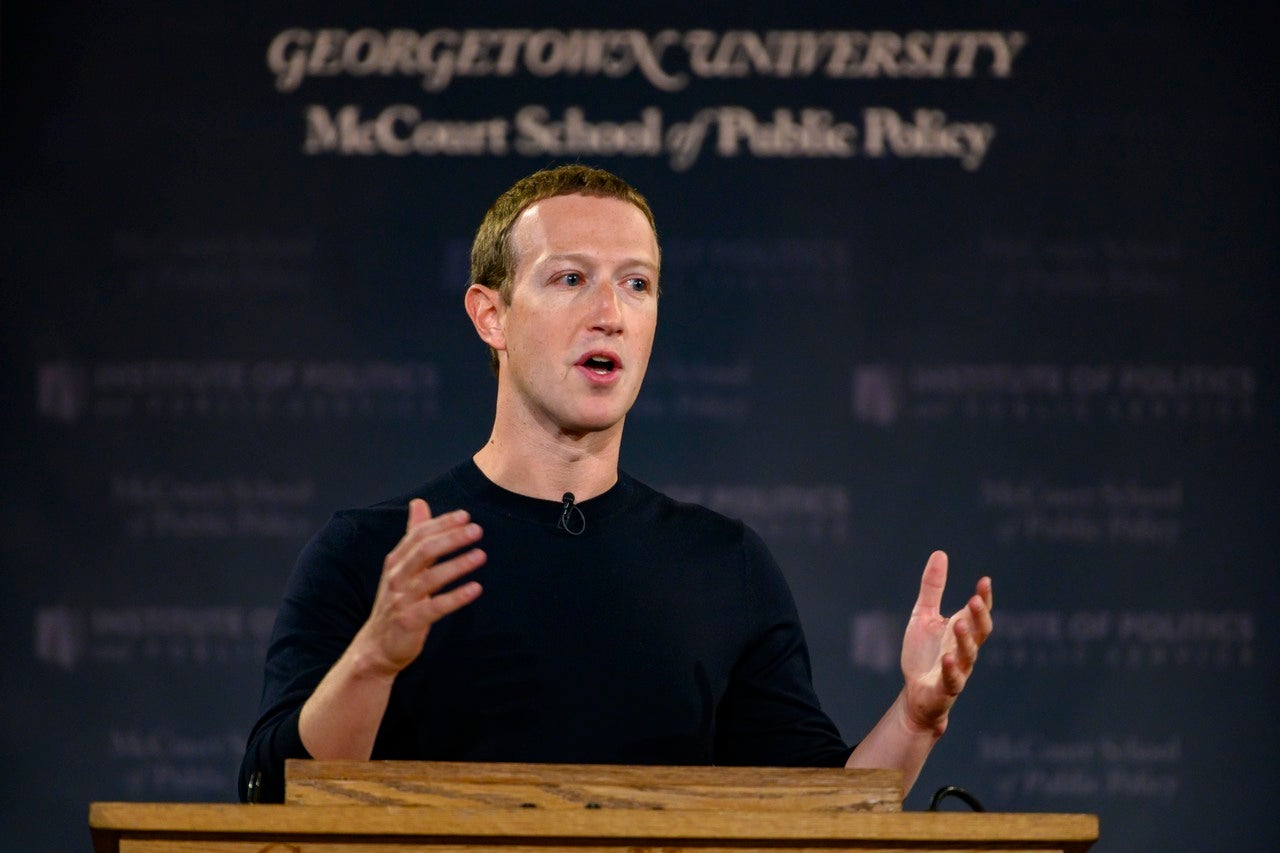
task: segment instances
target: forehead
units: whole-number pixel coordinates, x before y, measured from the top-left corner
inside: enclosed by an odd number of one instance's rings
[[[658,252],[656,237],[646,217],[635,205],[621,199],[574,194],[558,196],[538,201],[524,210],[512,225],[511,242],[519,267],[553,256],[567,254],[595,256],[602,260],[640,260],[657,270]]]

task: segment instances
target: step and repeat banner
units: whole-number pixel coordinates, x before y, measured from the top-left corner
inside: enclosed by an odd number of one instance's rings
[[[597,4],[328,4],[6,4],[0,29],[4,312],[3,751],[6,761],[0,845],[6,849],[83,849],[90,800],[232,800],[245,737],[256,715],[263,653],[285,579],[301,546],[334,510],[400,494],[476,451],[489,433],[495,383],[462,307],[471,237],[489,202],[515,179],[545,165],[578,160],[620,172],[651,199],[663,244],[661,320],[648,381],[628,421],[623,467],[655,487],[745,520],[762,533],[787,573],[806,625],[820,697],[848,739],[867,731],[896,693],[898,644],[930,550],[952,553],[951,610],[982,573],[995,577],[998,630],[907,806],[921,809],[938,786],[962,784],[992,810],[1099,812],[1105,849],[1276,849],[1280,834],[1266,800],[1277,761],[1277,450],[1276,63],[1253,21],[1224,12],[1130,11],[1076,1],[986,6],[790,3],[751,13],[656,1],[635,12]]]

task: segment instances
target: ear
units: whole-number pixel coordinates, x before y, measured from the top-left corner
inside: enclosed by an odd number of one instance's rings
[[[506,306],[497,290],[475,282],[467,290],[464,299],[465,308],[480,338],[494,350],[505,350],[505,339],[503,328]]]

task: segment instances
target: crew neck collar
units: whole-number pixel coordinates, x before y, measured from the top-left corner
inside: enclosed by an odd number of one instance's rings
[[[465,494],[512,518],[532,523],[555,526],[561,517],[562,501],[536,498],[512,492],[491,481],[470,458],[451,469],[451,476]],[[599,525],[631,506],[636,499],[635,481],[619,469],[616,482],[605,492],[588,500],[575,502],[574,506],[581,511],[587,522],[587,533],[597,529]]]

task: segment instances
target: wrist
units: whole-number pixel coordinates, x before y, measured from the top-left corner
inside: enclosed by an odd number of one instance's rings
[[[898,724],[902,730],[912,737],[937,740],[946,732],[950,715],[945,712],[939,715],[931,715],[926,713],[924,708],[914,706],[904,687],[896,703]]]
[[[376,641],[370,640],[362,629],[356,636],[344,656],[348,663],[347,667],[350,677],[355,680],[383,684],[393,683],[401,668],[388,659]]]

